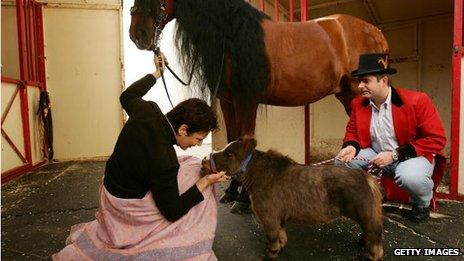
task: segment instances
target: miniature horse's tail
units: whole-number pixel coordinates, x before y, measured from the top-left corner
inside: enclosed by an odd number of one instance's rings
[[[379,185],[376,179],[370,175],[366,175],[367,181],[373,196],[371,219],[364,225],[364,238],[366,251],[366,255],[369,260],[380,260],[383,255],[382,237],[383,231],[383,225],[382,202],[382,195],[380,191]]]

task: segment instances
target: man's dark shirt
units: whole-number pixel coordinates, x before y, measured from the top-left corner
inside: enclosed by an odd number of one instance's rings
[[[120,198],[143,198],[150,189],[152,192],[156,205],[165,218],[170,221],[178,220],[194,206],[203,200],[203,196],[195,184],[180,196],[179,194],[177,176],[179,165],[176,153],[173,147],[176,141],[172,128],[156,103],[141,99],[156,82],[156,78],[149,74],[131,85],[121,94],[120,99],[122,106],[129,116],[129,120],[125,124],[119,136],[113,152],[106,164],[104,183],[105,188],[114,196]]]

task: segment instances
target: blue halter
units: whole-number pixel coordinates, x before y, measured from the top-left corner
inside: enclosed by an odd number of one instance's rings
[[[235,179],[239,177],[246,171],[248,166],[251,161],[252,157],[252,156],[251,152],[245,159],[242,163],[240,169],[238,170],[230,176],[232,178],[230,179]],[[210,164],[211,170],[213,173],[217,172],[217,170],[215,162],[213,157],[213,153],[211,153],[210,156]]]

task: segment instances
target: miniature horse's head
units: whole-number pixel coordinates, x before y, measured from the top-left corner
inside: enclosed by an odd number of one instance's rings
[[[202,176],[212,173],[221,171],[225,171],[227,175],[240,181],[240,177],[246,169],[248,164],[251,160],[251,156],[257,144],[255,139],[249,136],[244,136],[235,141],[230,143],[222,150],[211,154],[203,159],[202,164],[201,170],[200,172]]]
[[[173,19],[173,12],[174,0],[134,0],[134,6],[132,6],[130,11],[131,15],[131,22],[129,32],[131,40],[136,44],[137,48],[144,50],[153,50],[157,47],[160,34],[166,23]]]

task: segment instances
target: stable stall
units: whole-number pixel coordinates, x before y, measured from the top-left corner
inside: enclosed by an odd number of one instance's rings
[[[54,152],[53,159],[60,160],[82,159],[107,156],[111,153],[114,143],[123,124],[123,113],[118,101],[120,92],[123,88],[122,7],[119,1],[111,0],[81,1],[75,0],[55,1],[16,0],[18,1],[2,1],[2,143],[2,182],[22,174],[46,162],[52,147]],[[39,96],[41,92],[48,92],[51,103],[51,111],[53,126],[53,143],[47,144],[43,129],[43,124],[37,114],[39,107]]]

